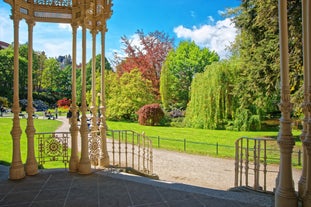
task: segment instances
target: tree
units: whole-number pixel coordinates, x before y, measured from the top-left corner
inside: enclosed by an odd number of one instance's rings
[[[13,84],[14,62],[14,52],[12,46],[9,46],[8,48],[1,50],[0,51],[0,96],[5,97],[11,102],[13,101]],[[27,59],[21,56],[19,56],[19,90],[20,98],[27,98],[27,75],[28,63]]]
[[[108,97],[106,97],[107,101],[107,118],[117,120],[129,120],[133,121],[138,119],[136,113],[138,109],[147,104],[154,103],[155,101],[155,97],[152,92],[152,86],[150,80],[145,80],[141,78],[141,73],[137,68],[128,73],[124,73],[120,78],[116,77],[111,77],[115,80],[117,80],[117,84],[114,84],[115,86],[117,85],[119,86],[113,88],[109,88],[110,92]]]
[[[236,82],[239,66],[234,60],[217,62],[207,66],[205,72],[201,73],[196,73],[191,85],[191,99],[188,105],[184,121],[187,127],[210,129],[224,129],[227,124],[235,118],[235,111],[238,105],[236,97],[232,95],[233,86]]]
[[[140,125],[154,126],[159,124],[161,120],[164,116],[164,113],[160,106],[161,105],[156,103],[154,104],[149,104],[144,106],[139,109],[137,113],[139,117],[138,120]]]
[[[168,53],[173,47],[173,39],[169,38],[169,36],[164,33],[157,31],[145,35],[143,31],[139,30],[135,33],[138,35],[139,45],[135,45],[130,39],[125,36],[121,38],[124,45],[125,59],[121,58],[116,55],[116,59],[117,71],[120,76],[126,72],[129,72],[134,69],[139,69],[142,74],[143,78],[151,81],[153,89],[153,92],[158,98],[159,94],[159,84],[162,65]]]
[[[0,96],[8,98],[11,103],[13,99],[12,95],[13,93],[12,88],[13,90],[13,65],[14,57],[13,50],[10,46],[9,48],[2,50],[0,50]]]
[[[165,109],[171,109],[176,108],[185,109],[189,101],[189,92],[192,80],[195,74],[198,73],[203,72],[206,66],[211,64],[211,63],[219,60],[219,56],[213,51],[211,51],[207,48],[202,49],[193,42],[182,41],[179,45],[175,50],[171,50],[168,55],[163,65],[161,74],[160,87],[161,99]]]
[[[235,43],[232,48],[236,55],[240,58],[242,71],[239,75],[239,79],[236,83],[233,93],[239,98],[240,105],[239,110],[241,114],[250,114],[247,116],[258,115],[261,119],[280,110],[276,107],[280,100],[279,73],[280,69],[279,40],[278,9],[278,0],[262,1],[247,0],[242,2],[241,6],[234,11],[234,21],[236,25],[240,30],[240,34],[237,37]],[[288,1],[289,27],[289,40],[290,74],[291,94],[296,100],[295,105],[300,107],[302,101],[300,96],[303,82],[302,61],[301,24],[301,0],[297,1]],[[246,120],[245,117],[241,116],[241,121]]]
[[[90,59],[86,66],[87,75],[86,76],[86,84],[87,90],[86,88],[87,94],[87,102],[89,103],[91,102],[91,98],[92,80],[92,59]],[[96,55],[95,70],[96,68],[96,85],[100,88],[96,89],[96,94],[100,93],[100,89],[101,77],[100,79],[101,73],[101,54],[97,54],[99,55]],[[80,67],[77,71],[77,97],[78,103],[81,99],[81,97],[82,85],[81,69]],[[105,57],[105,71],[112,71],[112,68],[110,62]]]
[[[45,52],[35,52],[34,55],[35,53],[33,60],[33,81],[34,91],[39,92],[42,90],[42,75],[44,68],[44,63],[47,58],[45,54]]]

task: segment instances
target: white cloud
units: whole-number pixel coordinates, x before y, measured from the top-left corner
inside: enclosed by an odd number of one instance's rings
[[[212,16],[208,16],[208,20],[213,23],[215,21],[213,17]]]
[[[68,24],[60,23],[59,25],[58,23],[58,28],[68,31],[70,31],[71,33],[72,29],[72,28],[70,24]]]
[[[190,11],[190,15],[192,18],[196,18],[196,13],[194,11]]]
[[[201,47],[206,47],[218,53],[221,59],[227,58],[230,54],[226,49],[234,40],[237,33],[237,30],[229,17],[223,20],[217,21],[215,25],[203,25],[198,28],[195,25],[191,28],[187,28],[182,25],[174,28],[174,32],[175,32],[178,38],[185,39],[189,39],[194,42]]]

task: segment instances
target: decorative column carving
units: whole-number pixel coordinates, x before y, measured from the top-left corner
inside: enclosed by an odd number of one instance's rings
[[[97,32],[94,28],[91,32],[92,36],[92,94],[91,92],[92,96],[91,105],[90,109],[92,113],[91,122],[91,127],[90,125],[91,131],[97,131],[98,129],[97,122],[97,118],[96,114],[97,110],[96,101],[96,36]]]
[[[22,132],[20,125],[19,115],[20,111],[19,98],[19,24],[20,18],[18,14],[16,12],[14,8],[13,7],[13,11],[14,13],[12,15],[14,27],[14,69],[13,76],[14,74],[13,81],[13,105],[12,109],[13,115],[13,126],[11,132],[12,139],[13,143],[12,156],[12,161],[9,174],[9,178],[13,180],[21,179],[25,177],[25,173],[23,164],[21,158],[20,143],[20,139]]]
[[[79,166],[79,173],[84,174],[90,174],[91,172],[91,165],[89,157],[88,142],[88,129],[86,111],[87,111],[86,96],[86,26],[84,22],[82,25],[82,83],[81,112],[82,113],[81,120],[80,132],[81,136],[81,156]]]
[[[27,175],[33,175],[38,174],[38,164],[35,157],[34,140],[34,135],[36,131],[34,126],[33,113],[34,115],[33,100],[33,95],[32,97],[33,89],[32,67],[33,61],[33,30],[34,24],[35,26],[34,20],[30,19],[28,21],[27,19],[28,29],[28,93],[27,102],[28,102],[26,110],[28,115],[27,122],[27,126],[25,131],[27,135],[27,141],[28,147],[27,154],[27,158],[26,162],[25,169]]]
[[[77,172],[79,167],[78,146],[78,134],[79,130],[77,120],[77,114],[78,108],[76,102],[77,102],[76,97],[76,86],[77,88],[76,81],[76,56],[77,48],[76,50],[77,38],[77,28],[78,28],[77,24],[73,23],[72,26],[72,38],[73,36],[72,43],[72,101],[70,110],[72,114],[70,121],[71,142],[71,153],[69,165],[69,171],[72,172]]]
[[[101,118],[100,126],[101,146],[99,161],[99,165],[102,167],[108,167],[109,165],[109,157],[107,149],[107,145],[106,128],[107,128],[106,121],[106,110],[105,105],[106,107],[105,100],[105,35],[107,31],[106,26],[107,25],[104,25],[101,31],[101,94],[101,98],[100,102],[101,106],[100,107],[101,115],[100,120]]]
[[[302,104],[302,109],[304,116],[302,133],[300,137],[301,142],[303,143],[307,135],[307,129],[308,125],[309,113],[307,107],[308,99],[308,85],[310,84],[308,80],[309,74],[309,67],[307,55],[307,13],[306,9],[308,0],[302,0],[302,20],[303,30],[302,28],[303,34],[303,56],[304,78],[304,101]],[[300,199],[302,198],[305,192],[306,188],[306,184],[307,164],[307,152],[305,147],[303,144],[303,148],[302,173],[298,183],[298,194]]]
[[[306,30],[305,34],[306,38],[305,37],[306,42],[304,50],[307,54],[303,56],[306,57],[306,67],[307,73],[304,75],[307,76],[307,82],[304,84],[307,84],[308,90],[308,95],[307,93],[308,100],[307,104],[308,114],[307,130],[307,134],[304,141],[303,140],[303,145],[305,149],[307,157],[307,161],[306,165],[307,169],[306,180],[305,193],[303,196],[303,206],[306,207],[311,207],[311,116],[310,118],[311,112],[311,71],[310,73],[311,65],[311,60],[310,62],[311,54],[311,39],[310,35],[311,29],[311,19],[310,21],[311,16],[310,11],[311,13],[311,4],[309,0],[306,2],[303,1],[305,7],[305,11],[306,15],[304,15],[306,23]]]
[[[295,144],[292,134],[291,129],[291,119],[290,114],[292,110],[292,105],[290,102],[289,74],[288,57],[288,37],[287,14],[287,1],[279,0],[279,10],[280,46],[280,50],[281,82],[281,102],[279,105],[280,110],[282,115],[280,121],[280,129],[277,141],[279,145],[280,149],[280,162],[278,178],[278,182],[275,194],[275,207],[298,207],[298,202],[293,183],[292,174],[292,161],[291,154],[292,156],[293,147]]]

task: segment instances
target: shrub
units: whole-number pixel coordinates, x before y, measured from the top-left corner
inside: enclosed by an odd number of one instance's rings
[[[67,108],[70,107],[71,104],[71,100],[66,98],[64,98],[57,101],[57,106],[59,107],[63,107]]]
[[[149,104],[144,106],[139,109],[137,113],[139,117],[138,120],[140,125],[147,125],[152,126],[157,125],[159,124],[161,119],[164,117],[164,113],[160,106],[161,105],[154,103],[156,104]]]
[[[9,103],[7,98],[5,97],[0,97],[0,106],[4,107],[8,107],[9,105],[8,106]]]
[[[47,108],[49,108],[47,104],[41,100],[34,100],[33,102],[33,106],[36,110],[37,111],[45,111],[49,109]],[[25,111],[28,104],[28,103],[27,99],[22,99],[18,102],[20,102],[21,110],[24,111]]]

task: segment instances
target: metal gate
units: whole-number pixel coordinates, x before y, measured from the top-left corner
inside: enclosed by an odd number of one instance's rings
[[[256,191],[262,191],[267,192],[267,176],[272,174],[277,175],[277,171],[268,168],[268,154],[272,155],[273,151],[275,153],[274,157],[279,157],[279,153],[276,151],[271,149],[271,144],[268,149],[268,143],[276,143],[275,139],[267,138],[256,138],[240,137],[235,143],[236,148],[235,155],[235,187],[245,187],[250,188]],[[272,191],[272,189],[269,190]]]

